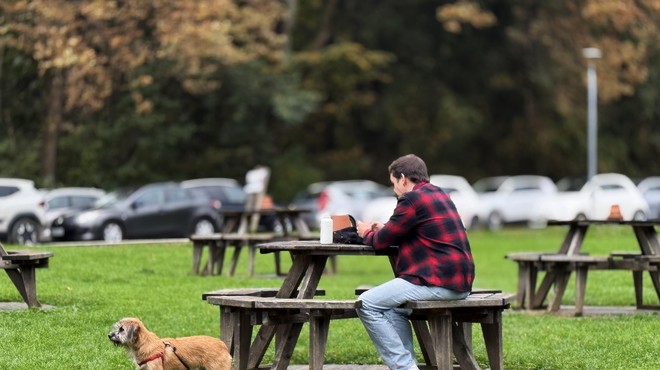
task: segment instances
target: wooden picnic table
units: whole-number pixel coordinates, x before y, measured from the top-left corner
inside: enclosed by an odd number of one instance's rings
[[[554,294],[547,307],[548,312],[556,312],[560,310],[561,302],[572,271],[576,273],[576,293],[574,314],[579,317],[583,312],[588,270],[628,270],[632,272],[635,291],[636,308],[660,308],[644,304],[642,286],[643,272],[648,272],[658,297],[660,300],[660,283],[658,267],[660,263],[660,245],[655,227],[660,225],[660,220],[646,221],[596,220],[573,220],[571,221],[550,221],[547,226],[568,226],[568,230],[557,253],[521,252],[508,254],[506,258],[518,263],[518,287],[517,300],[520,307],[530,310],[542,309],[551,289],[554,288]],[[626,252],[622,253],[614,251],[609,256],[591,256],[582,251],[583,242],[589,228],[595,225],[621,225],[631,227],[634,233],[639,252]],[[540,271],[545,271],[545,275],[537,289],[537,276]]]
[[[286,370],[304,323],[310,322],[310,369],[320,369],[323,365],[323,357],[330,319],[357,318],[355,310],[361,302],[357,300],[340,300],[314,299],[328,259],[339,255],[388,256],[392,265],[398,249],[394,247],[379,251],[370,246],[345,244],[321,244],[317,241],[282,241],[259,244],[260,253],[289,252],[293,258],[291,268],[274,296],[250,296],[246,297],[226,296],[212,296],[207,298],[209,303],[220,306],[221,316],[221,336],[228,344],[234,356],[234,370],[258,369],[265,353],[276,334],[279,339],[275,341],[275,356],[271,369]],[[503,368],[501,317],[502,310],[508,307],[510,296],[496,292],[484,292],[466,300],[456,301],[432,301],[410,302],[413,313],[421,316],[411,322],[419,341],[425,362],[432,368],[452,369],[452,353],[465,368],[479,369],[471,348],[471,330],[464,323],[480,322],[482,326],[491,369]],[[251,344],[252,325],[261,325]],[[267,314],[276,310],[276,316]]]
[[[49,260],[53,255],[53,252],[37,251],[6,251],[0,242],[0,269],[4,270],[29,308],[37,308],[42,306],[37,297],[36,272],[36,268],[47,268]]]
[[[232,277],[235,273],[239,257],[244,246],[248,249],[249,257],[248,276],[254,276],[255,266],[256,250],[259,243],[278,240],[310,240],[319,238],[311,233],[301,214],[309,211],[308,209],[290,208],[279,208],[232,210],[222,212],[225,219],[225,226],[222,233],[206,235],[193,235],[189,238],[193,243],[193,274],[222,274],[225,253],[228,247],[234,248],[228,275]],[[282,234],[249,232],[250,219],[254,215],[276,215],[283,226]],[[276,275],[283,275],[279,253],[274,253]],[[208,246],[208,259],[203,268],[201,261],[203,252]],[[336,272],[336,259],[332,257],[332,272]],[[289,232],[287,219],[292,224],[293,230]]]
[[[312,211],[308,209],[284,207],[274,207],[268,208],[253,209],[247,208],[240,210],[224,210],[220,211],[225,220],[223,233],[233,233],[244,234],[249,232],[253,232],[256,230],[250,230],[250,223],[253,216],[276,216],[283,228],[283,236],[289,236],[290,234],[287,224],[290,222],[298,236],[305,238],[311,235],[310,229],[306,223],[302,218],[302,214]]]

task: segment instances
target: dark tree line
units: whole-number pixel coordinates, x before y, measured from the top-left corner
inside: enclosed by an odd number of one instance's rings
[[[89,185],[110,189],[120,185],[208,176],[243,178],[246,171],[258,164],[272,167],[271,191],[277,200],[286,201],[309,182],[334,179],[365,178],[387,183],[386,166],[399,155],[413,152],[425,158],[432,173],[460,174],[473,181],[484,175],[535,173],[555,178],[586,175],[586,62],[580,53],[583,47],[599,47],[604,57],[597,62],[599,90],[599,172],[622,172],[634,178],[660,174],[660,54],[658,32],[660,9],[651,1],[626,2],[565,0],[550,2],[490,1],[376,1],[308,0],[234,2],[230,9],[220,0],[203,0],[175,5],[165,0],[144,3],[92,0],[62,2],[60,11],[40,12],[39,1],[16,0],[1,6],[0,77],[0,176],[33,178],[40,186]]]

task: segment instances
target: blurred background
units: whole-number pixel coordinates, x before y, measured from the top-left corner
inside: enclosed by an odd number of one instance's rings
[[[276,204],[288,204],[312,183],[359,178],[388,186],[387,166],[395,157],[412,152],[424,158],[432,174],[457,174],[472,183],[490,176],[541,175],[556,181],[587,176],[587,68],[591,62],[597,72],[598,146],[597,171],[623,174],[635,181],[660,174],[660,2],[616,0],[526,2],[507,0],[487,1],[389,1],[295,0],[261,1],[201,0],[192,1],[50,0],[17,0],[0,2],[0,177],[32,179],[40,189],[73,186],[108,190],[154,182],[216,177],[243,180],[246,172],[259,164],[272,169],[268,192]],[[603,56],[590,61],[583,56],[583,48],[598,48]]]

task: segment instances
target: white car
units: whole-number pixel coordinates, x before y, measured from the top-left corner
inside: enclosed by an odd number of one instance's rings
[[[660,176],[654,176],[643,179],[637,186],[646,200],[648,204],[651,212],[647,215],[649,219],[660,219]]]
[[[562,221],[578,219],[604,220],[608,218],[613,206],[619,206],[620,212],[624,220],[645,220],[649,214],[649,207],[641,192],[627,176],[615,173],[604,173],[596,175],[578,191],[571,191],[559,192],[553,197],[547,199],[537,207],[534,225],[541,227],[549,220],[557,220]]]
[[[58,237],[62,235],[53,235],[52,223],[58,218],[66,215],[69,213],[92,208],[98,199],[105,195],[105,191],[97,188],[89,187],[64,187],[43,191],[45,215],[45,222],[44,239],[53,241],[53,237]]]
[[[545,176],[533,175],[519,175],[506,177],[501,176],[481,179],[472,186],[479,194],[482,212],[480,218],[490,230],[498,230],[505,224],[521,223],[531,225],[537,216],[535,212],[538,204],[555,195],[557,191],[557,187],[551,179]]]
[[[46,215],[46,225],[50,225],[54,219],[70,211],[88,209],[94,206],[95,202],[105,194],[105,191],[97,188],[89,187],[67,187],[63,188],[57,188],[46,192],[44,196]]]
[[[367,203],[376,198],[382,197],[389,193],[393,194],[393,190],[390,188],[370,180],[338,180],[340,181],[323,182],[319,182],[311,184],[305,189],[297,194],[290,206],[305,209],[309,209],[311,212],[303,214],[303,218],[310,228],[318,229],[320,225],[320,220],[323,215],[330,215],[349,214],[358,219],[363,219],[363,211]]]
[[[476,192],[464,177],[451,175],[433,175],[429,177],[431,183],[442,188],[448,194],[449,194],[457,209],[464,225],[468,229],[477,225],[480,212],[480,200]],[[363,212],[363,220],[368,221],[387,222],[392,214],[397,202],[396,196],[378,198],[373,200],[366,205]]]
[[[43,195],[36,189],[33,181],[25,179],[7,178],[0,178],[0,237],[7,240],[11,243],[30,245],[35,244],[44,237],[45,213]]]

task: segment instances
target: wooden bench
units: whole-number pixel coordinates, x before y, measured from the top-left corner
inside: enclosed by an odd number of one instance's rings
[[[245,296],[268,297],[275,297],[278,292],[279,288],[227,288],[225,289],[220,289],[203,293],[202,296],[202,300],[207,300],[208,297],[221,296]],[[315,296],[321,296],[325,295],[325,290],[315,290]],[[294,293],[297,295],[297,291]]]
[[[41,308],[41,304],[37,298],[36,273],[36,268],[48,268],[49,258],[53,256],[53,252],[19,251],[6,251],[0,242],[0,268],[3,268],[29,308]]]
[[[638,253],[616,252],[608,256],[591,256],[587,254],[570,255],[551,253],[523,253],[510,253],[506,258],[518,263],[518,284],[517,299],[519,308],[532,309],[542,308],[551,288],[554,284],[555,292],[547,308],[549,312],[557,312],[560,308],[562,299],[572,272],[576,272],[575,305],[574,315],[579,316],[583,315],[587,276],[589,270],[632,270],[635,289],[635,297],[638,309],[643,307],[642,296],[642,271],[657,271],[658,264],[653,264],[648,256],[642,256]],[[546,275],[538,288],[536,288],[538,272],[545,271]]]
[[[310,370],[322,369],[330,321],[357,317],[355,309],[361,307],[361,300],[304,299],[267,297],[260,296],[207,296],[208,303],[220,306],[220,337],[228,346],[234,358],[234,370],[257,369],[270,342],[271,335],[257,335],[251,345],[252,332],[255,325],[267,326],[273,332],[279,327],[293,326],[293,330],[300,330],[303,323],[310,323],[310,351],[309,360]],[[481,323],[491,369],[503,369],[501,312],[508,307],[513,295],[500,293],[475,293],[464,300],[452,301],[424,301],[410,302],[402,307],[412,309],[412,318],[418,337],[422,338],[422,352],[429,368],[452,369],[452,353],[463,369],[479,369],[471,350],[471,331],[467,325]],[[280,331],[280,340],[276,339],[276,354],[292,349],[296,345],[285,340],[290,333]],[[289,358],[279,359],[277,355],[271,369],[285,369]],[[466,333],[470,340],[468,344]]]

